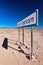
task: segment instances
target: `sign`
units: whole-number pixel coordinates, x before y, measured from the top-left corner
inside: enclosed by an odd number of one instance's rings
[[[38,25],[38,8],[35,12],[25,18],[19,22],[17,23],[17,27],[20,27],[32,25]]]

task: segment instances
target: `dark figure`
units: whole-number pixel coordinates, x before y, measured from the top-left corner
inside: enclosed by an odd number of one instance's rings
[[[8,49],[8,38],[4,38],[4,40],[2,46],[3,47],[6,49]]]

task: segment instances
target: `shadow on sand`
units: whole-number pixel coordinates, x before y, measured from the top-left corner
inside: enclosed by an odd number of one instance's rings
[[[2,46],[3,47],[6,49],[8,49],[8,38],[4,38],[4,40]]]
[[[30,55],[25,53],[23,49],[21,49],[21,45],[20,47],[16,42],[16,45],[18,45],[19,50],[12,47],[8,45],[8,38],[4,38],[4,40],[2,46],[3,48],[8,49],[8,47],[12,49],[22,53],[26,55],[26,58],[30,59]]]

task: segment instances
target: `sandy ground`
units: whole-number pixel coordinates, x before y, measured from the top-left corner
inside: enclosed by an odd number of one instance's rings
[[[19,35],[18,30],[17,28],[0,28],[0,65],[43,65],[43,29],[33,29],[33,59],[29,58],[31,57],[31,36],[30,29],[26,29],[25,27],[24,32],[24,45],[21,43],[23,43],[22,39],[23,41],[22,37],[23,33],[22,34],[22,29],[20,29],[20,39],[21,45],[19,42],[19,38],[18,33]],[[6,49],[3,47],[2,46],[3,42],[6,37],[8,40],[8,49]],[[28,54],[28,59],[27,57]],[[20,47],[20,48],[19,49],[19,47]]]

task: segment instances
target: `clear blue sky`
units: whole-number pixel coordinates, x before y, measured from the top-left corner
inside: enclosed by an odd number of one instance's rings
[[[0,27],[16,27],[17,23],[18,22],[23,19],[27,16],[31,14],[34,10],[39,9],[39,23],[38,28],[43,28],[43,0],[0,0]]]

